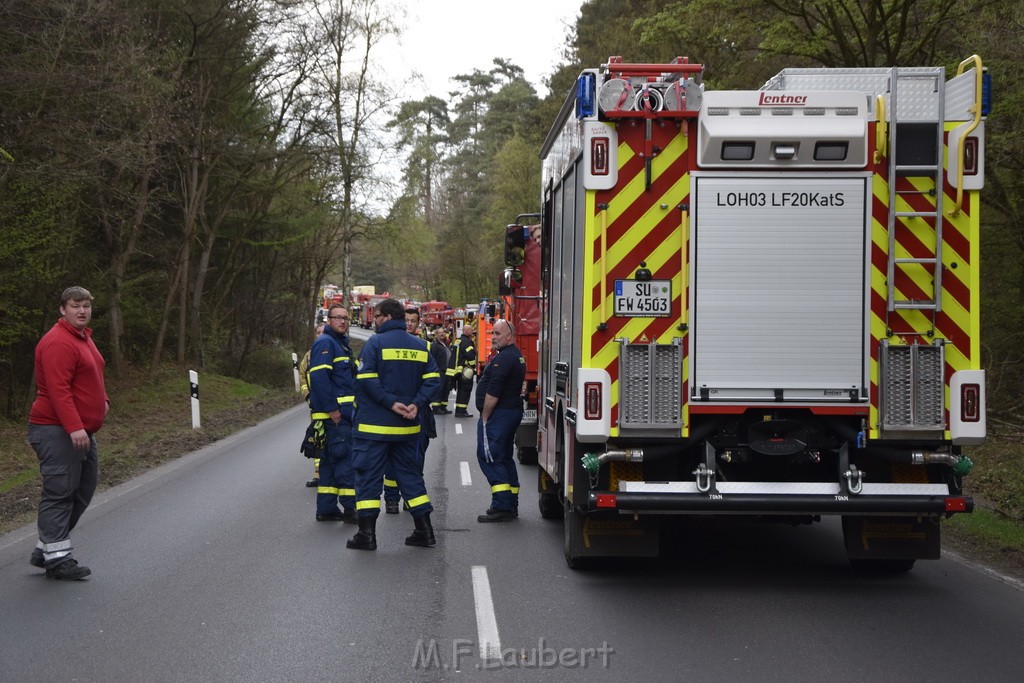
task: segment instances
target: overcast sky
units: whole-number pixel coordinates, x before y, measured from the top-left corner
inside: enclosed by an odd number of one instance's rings
[[[583,0],[512,0],[500,2],[493,0],[396,0],[406,8],[407,17],[394,17],[403,28],[400,44],[391,43],[382,50],[380,61],[399,88],[408,84],[413,71],[422,77],[420,94],[404,93],[397,96],[399,100],[420,99],[428,94],[446,98],[456,85],[449,78],[458,74],[470,73],[475,69],[488,72],[495,57],[506,59],[523,68],[526,76],[533,84],[539,96],[547,95],[543,81],[562,60],[562,53],[569,27],[573,25]]]

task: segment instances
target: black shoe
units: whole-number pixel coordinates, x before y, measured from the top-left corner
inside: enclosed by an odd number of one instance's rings
[[[506,522],[511,521],[517,518],[517,514],[513,511],[509,510],[498,510],[490,507],[483,515],[478,516],[477,521],[481,523],[502,522]]]
[[[319,478],[315,477],[305,483],[306,488],[307,487],[317,487],[319,484]]]
[[[90,575],[91,571],[88,567],[78,564],[77,561],[71,558],[67,558],[55,565],[46,569],[45,575],[48,579],[72,581],[76,580],[80,580]]]
[[[45,560],[43,550],[37,547],[32,552],[30,558],[30,564],[35,567],[40,568],[45,568]]]
[[[405,545],[425,547],[430,547],[435,545],[436,541],[430,520],[428,514],[418,517],[414,517],[415,531],[405,539]]]
[[[398,501],[385,501],[385,510],[386,514],[399,514],[399,508]]]
[[[446,415],[451,414],[452,411],[445,407],[440,407],[432,409],[435,415]]]
[[[358,518],[357,513],[353,510],[345,510],[342,515],[342,522],[349,524],[358,524]]]
[[[339,511],[329,513],[316,513],[316,521],[345,521],[345,515]]]
[[[473,415],[464,410],[456,410],[454,414],[455,418],[469,418],[473,417]]]
[[[360,517],[358,521],[359,527],[359,531],[350,539],[346,542],[346,546],[351,549],[376,550],[375,526],[377,517]]]

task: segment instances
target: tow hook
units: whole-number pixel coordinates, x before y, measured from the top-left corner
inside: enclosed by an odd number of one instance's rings
[[[851,464],[848,469],[843,475],[846,479],[847,488],[850,493],[855,495],[861,493],[863,489],[863,472],[859,470],[856,466]]]
[[[703,462],[692,472],[696,477],[696,485],[699,492],[704,493],[710,492],[714,481],[714,472],[707,467]]]

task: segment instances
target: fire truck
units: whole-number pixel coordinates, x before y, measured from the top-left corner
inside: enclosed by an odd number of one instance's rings
[[[330,284],[324,286],[321,297],[321,305],[317,310],[315,318],[317,323],[326,322],[327,314],[331,305],[343,303],[343,296],[336,285]]]
[[[510,244],[511,266],[505,268],[500,277],[498,289],[503,303],[504,317],[513,324],[515,331],[515,343],[525,358],[526,371],[524,392],[525,404],[524,416],[515,437],[517,459],[523,464],[537,464],[538,346],[541,319],[540,296],[540,245],[538,241],[531,239],[531,223],[540,220],[541,214],[519,214],[514,223],[506,226],[506,243]]]
[[[439,327],[450,327],[454,321],[454,311],[448,302],[434,300],[421,303],[418,307],[420,312],[420,317],[421,323],[429,329],[433,330]]]
[[[583,71],[542,146],[542,263],[543,319],[540,332],[538,441],[541,516],[564,518],[565,557],[571,568],[601,557],[656,555],[662,523],[672,514],[746,516],[793,523],[840,516],[847,554],[854,566],[897,572],[940,555],[940,519],[974,509],[961,484],[972,464],[961,449],[986,437],[985,388],[979,341],[979,196],[984,176],[984,119],[989,82],[979,57],[971,56],[948,79],[945,67],[787,68],[756,91],[716,91],[703,87],[703,66],[679,57],[669,64],[630,64],[619,58]],[[506,242],[506,261],[516,267],[527,235],[514,231]]]

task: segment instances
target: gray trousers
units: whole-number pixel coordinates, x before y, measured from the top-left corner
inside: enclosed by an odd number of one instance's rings
[[[28,440],[38,456],[42,481],[42,492],[38,512],[39,547],[43,550],[47,567],[56,564],[71,553],[70,533],[90,503],[96,488],[98,479],[98,452],[95,438],[90,435],[90,447],[85,451],[75,449],[68,434],[60,425],[28,425]]]

